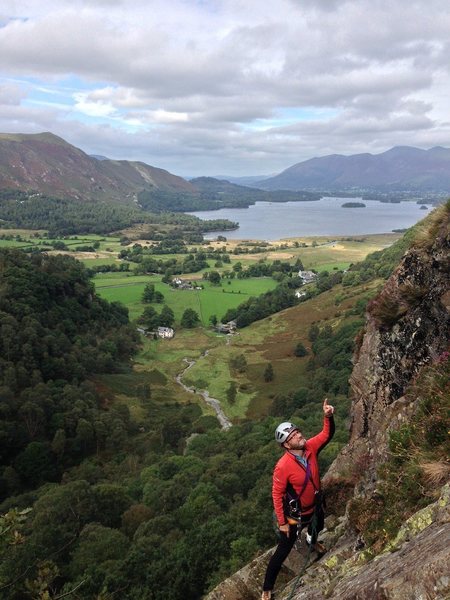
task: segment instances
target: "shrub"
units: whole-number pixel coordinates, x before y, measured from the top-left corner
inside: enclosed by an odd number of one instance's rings
[[[298,342],[294,350],[294,352],[295,356],[299,357],[303,357],[307,355],[309,353],[302,342]]]

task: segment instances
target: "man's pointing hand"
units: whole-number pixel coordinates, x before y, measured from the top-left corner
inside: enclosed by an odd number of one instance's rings
[[[328,417],[332,416],[334,412],[334,408],[333,406],[328,404],[328,400],[329,399],[325,398],[323,404],[323,410],[326,417]]]

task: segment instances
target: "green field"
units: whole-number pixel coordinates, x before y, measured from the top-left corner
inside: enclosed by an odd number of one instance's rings
[[[279,260],[294,263],[297,259],[301,260],[305,269],[326,270],[347,269],[350,264],[361,261],[370,253],[388,246],[400,237],[399,233],[346,237],[325,237],[289,239],[271,243],[262,253],[230,254],[231,263],[215,269],[216,258],[208,259],[209,267],[198,273],[192,274],[184,274],[183,278],[200,278],[204,271],[214,269],[220,272],[231,269],[236,262],[240,262],[244,268],[261,260],[270,261]],[[23,240],[0,240],[0,247],[48,247],[51,242],[63,242],[71,253],[88,267],[119,263],[118,254],[124,247],[120,244],[120,236],[104,236],[93,234],[83,234],[51,239],[45,238],[42,231],[0,229],[0,235],[20,235]],[[208,245],[199,244],[188,247],[190,252],[193,248],[207,253],[216,249],[222,251],[231,252],[242,243],[237,240],[231,240],[227,242],[212,242]],[[144,247],[151,245],[150,241],[137,238],[139,231],[130,231],[126,234],[134,241],[129,244],[139,243]],[[166,261],[170,259],[182,261],[185,255],[175,254],[153,255],[156,260]],[[76,250],[81,246],[90,246],[96,241],[100,246],[93,252],[80,252]],[[131,271],[135,265],[130,264]],[[58,251],[50,250],[51,254]],[[34,237],[38,233],[40,238]]]
[[[12,240],[8,240],[0,239],[0,248],[28,248],[30,244],[28,242]]]
[[[199,281],[198,284],[204,286],[203,290],[177,290],[168,285],[161,282],[160,276],[134,276],[121,273],[109,273],[105,274],[99,274],[94,278],[97,294],[109,301],[119,301],[129,308],[130,319],[134,320],[141,315],[145,307],[141,300],[146,283],[153,283],[156,290],[161,292],[164,296],[164,302],[174,311],[176,322],[180,322],[183,313],[186,308],[192,308],[199,314],[202,324],[206,326],[209,324],[209,318],[214,314],[220,319],[228,309],[236,307],[251,296],[257,296],[275,287],[277,283],[271,278],[259,278],[223,280],[221,286],[213,286],[207,281]],[[152,305],[159,311],[158,304]]]
[[[120,250],[120,238],[116,236],[112,237],[101,236],[96,234],[84,234],[53,238],[47,237],[44,231],[20,230],[0,229],[0,236],[21,236],[19,240],[14,239],[10,240],[4,239],[0,239],[0,247],[21,247],[29,249],[34,248],[40,249],[50,247],[53,242],[62,242],[70,251],[77,252],[78,247],[87,246],[92,246],[93,243],[98,242],[99,246],[97,251],[101,253],[105,253],[106,264],[110,264]]]

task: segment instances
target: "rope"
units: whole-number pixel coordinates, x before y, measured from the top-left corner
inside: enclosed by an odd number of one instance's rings
[[[311,555],[313,543],[312,542],[309,546],[308,552],[304,563],[302,568],[300,572],[297,576],[291,589],[290,595],[288,596],[287,600],[292,600],[293,597],[299,586],[301,581],[301,577],[303,576],[305,572]],[[313,541],[316,537],[317,529],[317,516],[315,510],[313,516],[311,523],[311,537]]]

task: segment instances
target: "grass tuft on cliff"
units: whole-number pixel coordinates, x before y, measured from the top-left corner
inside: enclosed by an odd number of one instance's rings
[[[421,221],[413,228],[414,232],[411,245],[417,248],[425,249],[429,249],[441,232],[445,235],[445,228],[448,235],[448,222],[450,214],[450,198],[447,202],[432,211],[428,217]]]
[[[389,443],[390,459],[380,466],[378,473],[379,483],[376,493],[370,498],[355,498],[350,502],[349,511],[350,522],[354,528],[363,538],[366,544],[377,555],[390,540],[394,539],[401,525],[416,511],[433,502],[439,497],[441,487],[448,479],[450,469],[448,459],[450,452],[449,428],[450,390],[450,354],[446,351],[434,363],[423,368],[406,393],[408,400],[417,404],[416,413],[408,424],[391,433]]]

